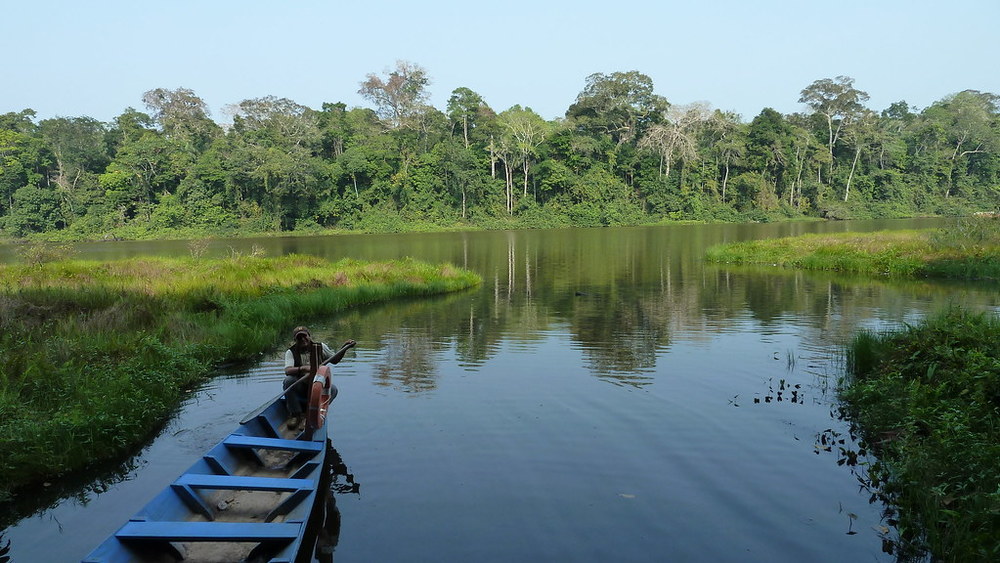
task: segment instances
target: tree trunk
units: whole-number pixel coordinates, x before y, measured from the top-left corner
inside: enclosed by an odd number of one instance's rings
[[[489,146],[489,150],[491,169],[491,177],[495,179],[496,177],[496,170],[497,156],[495,151],[494,144],[492,136],[491,137]]]
[[[528,192],[528,173],[529,163],[527,158],[524,158],[522,163],[523,171],[523,196],[527,198]]]
[[[725,203],[726,201],[727,187],[728,179],[730,172],[730,167],[729,158],[726,157],[724,167],[725,165],[725,171],[722,184],[722,202]]]
[[[851,171],[850,171],[848,180],[846,186],[844,200],[846,203],[848,200],[850,188],[853,177],[860,154],[861,150],[861,146],[857,146],[856,153],[852,163]]]

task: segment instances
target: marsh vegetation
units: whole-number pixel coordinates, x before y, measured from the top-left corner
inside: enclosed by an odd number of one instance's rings
[[[794,237],[748,241],[718,245],[707,249],[707,260],[718,263],[774,266],[892,277],[928,277],[971,280],[1000,278],[1000,218],[966,218],[949,228],[911,231],[884,231],[873,233],[849,233],[811,234]]]
[[[299,255],[270,258],[236,252],[224,259],[182,258],[141,258],[104,262],[64,259],[51,261],[44,252],[33,252],[20,263],[0,265],[0,398],[0,470],[1,496],[9,495],[12,489],[122,454],[140,443],[164,420],[185,393],[223,363],[253,360],[273,348],[287,329],[308,319],[373,302],[460,290],[479,283],[478,275],[447,265],[433,265],[411,260],[368,262],[346,259],[335,262]]]
[[[993,316],[952,310],[900,331],[882,333],[860,332],[849,348],[850,381],[842,395],[853,422],[876,455],[867,470],[867,483],[876,499],[886,502],[889,522],[898,529],[897,555],[904,560],[931,554],[936,561],[996,561],[1000,556],[1000,419],[1000,322]]]

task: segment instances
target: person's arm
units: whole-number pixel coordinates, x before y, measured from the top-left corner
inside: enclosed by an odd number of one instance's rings
[[[285,352],[285,366],[284,371],[287,376],[302,376],[308,372],[309,366],[294,366],[294,354],[290,349]]]
[[[340,350],[329,358],[325,363],[336,364],[340,362],[348,349],[357,343],[353,340],[348,340]],[[324,343],[324,349],[326,346]]]

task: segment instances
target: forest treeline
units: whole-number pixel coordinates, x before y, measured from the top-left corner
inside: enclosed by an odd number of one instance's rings
[[[919,110],[902,100],[879,112],[865,106],[869,96],[845,76],[817,80],[798,93],[804,112],[786,115],[766,107],[751,120],[701,104],[675,105],[654,91],[652,79],[637,71],[592,74],[561,119],[547,120],[520,104],[496,113],[479,94],[465,87],[453,90],[444,111],[428,105],[428,72],[414,63],[399,61],[391,72],[368,75],[358,91],[372,107],[348,107],[343,103],[324,103],[319,110],[273,96],[244,100],[225,109],[232,122],[214,122],[204,101],[189,89],[154,89],[144,94],[145,113],[129,107],[107,124],[89,117],[58,117],[36,121],[33,109],[0,115],[0,230],[7,237],[75,238],[227,235],[331,229],[393,231],[460,226],[487,228],[628,225],[673,220],[763,221],[804,216],[831,218],[894,217],[996,211],[1000,202],[1000,96],[972,90],[960,91]]]

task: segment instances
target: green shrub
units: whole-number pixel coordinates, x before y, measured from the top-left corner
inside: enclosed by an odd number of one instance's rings
[[[953,310],[899,332],[882,334],[863,332],[856,336],[847,353],[850,378],[841,395],[866,444],[873,448],[877,457],[868,469],[869,485],[897,513],[898,545],[901,557],[917,557],[928,552],[938,561],[995,561],[1000,554],[1000,441],[1000,321],[994,316]]]

